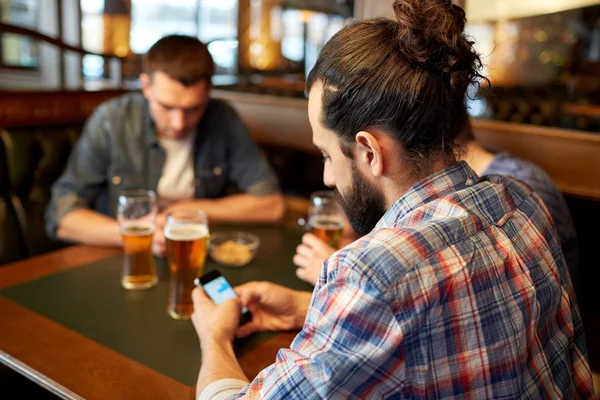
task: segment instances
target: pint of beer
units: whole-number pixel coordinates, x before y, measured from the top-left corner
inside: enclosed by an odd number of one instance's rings
[[[344,219],[340,217],[332,215],[316,215],[309,218],[309,223],[312,233],[333,247],[338,248],[340,239],[345,225]]]
[[[339,243],[346,221],[343,211],[335,198],[335,193],[332,191],[320,191],[312,194],[309,209],[309,213],[308,224],[312,233],[331,246],[335,248],[339,248]]]
[[[152,191],[132,191],[123,192],[119,198],[118,217],[124,252],[124,265],[121,283],[126,289],[144,289],[149,288],[157,284],[158,280],[152,252],[152,242],[155,229],[156,203],[156,197]]]
[[[165,230],[167,253],[167,258],[171,273],[168,300],[168,314],[175,319],[189,319],[193,312],[191,293],[195,286],[193,281],[202,274],[208,249],[209,233],[205,212],[198,210],[182,210],[172,212],[167,215]]]

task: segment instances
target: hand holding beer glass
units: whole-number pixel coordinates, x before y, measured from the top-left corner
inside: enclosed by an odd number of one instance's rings
[[[121,284],[127,289],[145,289],[156,285],[158,281],[152,250],[153,235],[156,229],[155,222],[157,209],[155,193],[151,191],[139,190],[122,192],[118,200],[118,220],[121,234],[125,259]]]
[[[193,312],[191,293],[195,286],[194,280],[202,275],[208,248],[209,234],[206,215],[202,210],[176,210],[167,214],[164,232],[166,238],[167,258],[171,273],[169,288],[168,314],[175,319],[190,319]]]
[[[345,216],[341,207],[336,200],[334,191],[320,191],[312,194],[310,199],[309,212],[309,218],[308,223],[313,234],[334,248],[339,248],[339,242],[343,232],[346,222]]]

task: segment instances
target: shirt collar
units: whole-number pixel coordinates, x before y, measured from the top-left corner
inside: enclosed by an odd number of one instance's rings
[[[412,211],[432,201],[471,186],[476,183],[479,179],[477,175],[469,166],[465,161],[460,161],[447,168],[433,174],[412,186],[385,214],[375,227],[377,229],[402,226],[402,218]]]
[[[149,102],[144,98],[144,103],[143,130],[144,140],[145,144],[149,147],[160,145],[160,142],[155,128],[155,124],[151,117],[149,106]],[[196,128],[194,135],[194,142],[197,143],[197,141],[200,136],[198,133],[202,128],[203,124],[206,124],[208,119],[207,114],[212,101],[212,99],[209,99],[209,103],[205,112],[202,118],[199,122]]]

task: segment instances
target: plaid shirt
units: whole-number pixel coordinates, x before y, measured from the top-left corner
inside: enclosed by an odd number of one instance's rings
[[[235,397],[283,399],[407,398],[532,399],[593,398],[593,388],[582,325],[569,276],[554,226],[540,200],[528,186],[506,177],[492,176],[480,179],[463,161],[416,184],[389,210],[372,233],[336,253],[325,263],[303,328],[289,349],[280,350],[275,364],[262,371],[254,381]]]

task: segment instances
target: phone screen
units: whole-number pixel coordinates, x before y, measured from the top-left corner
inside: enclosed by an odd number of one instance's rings
[[[218,276],[218,277],[202,285],[204,290],[214,303],[219,304],[223,303],[226,300],[238,297],[236,293],[231,286],[227,280],[222,276]],[[242,308],[242,313],[246,313],[248,311],[246,307]]]

